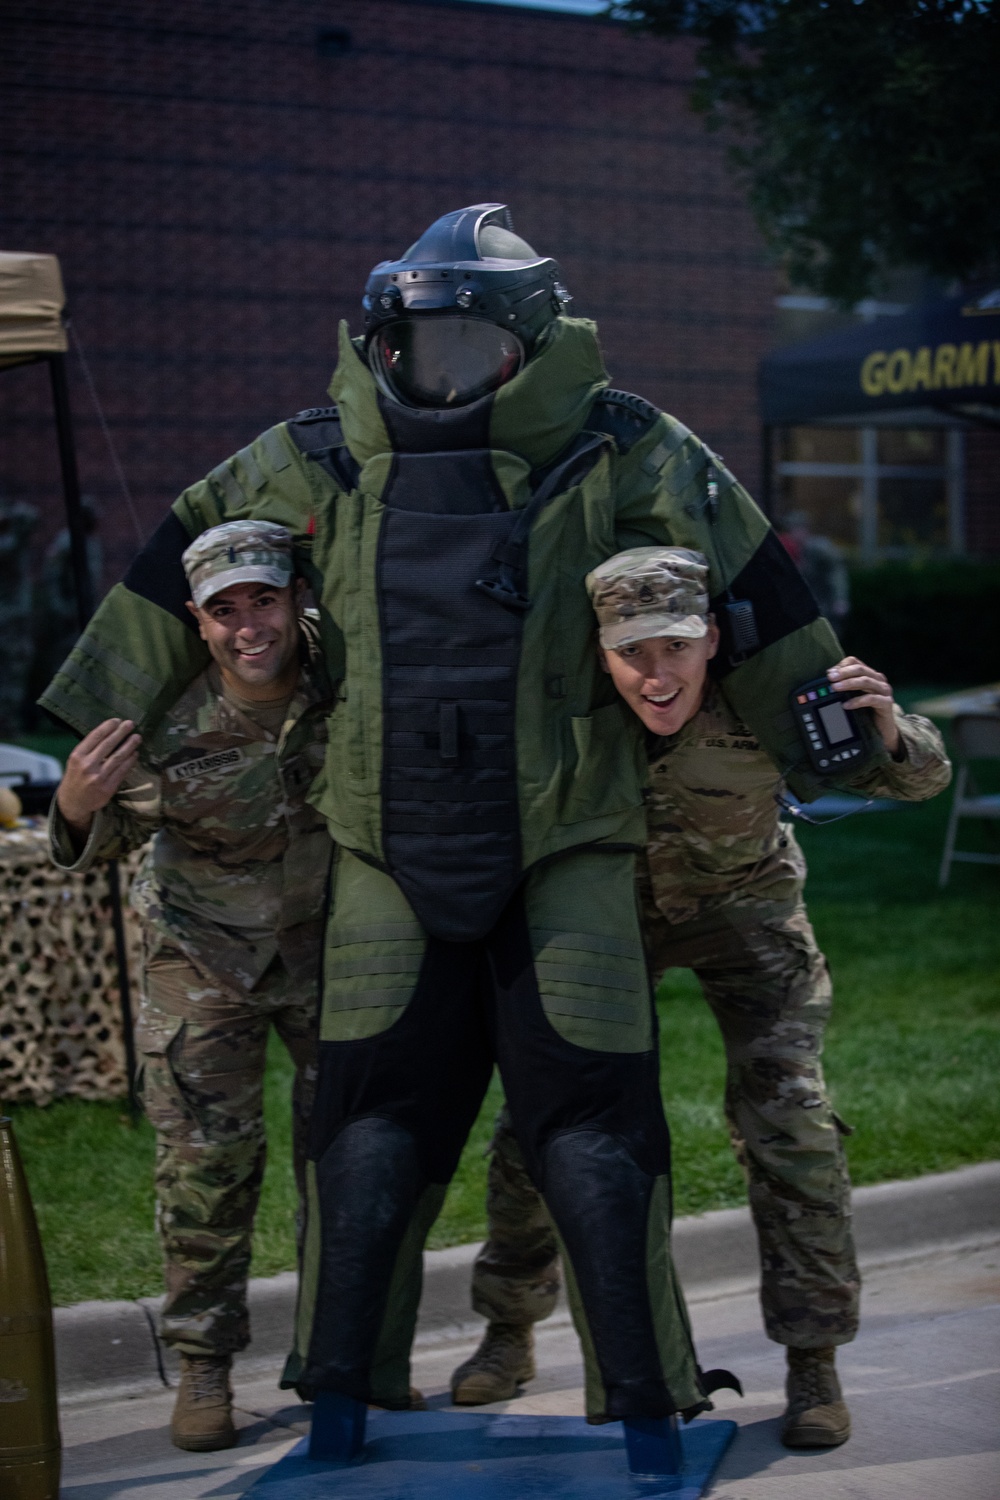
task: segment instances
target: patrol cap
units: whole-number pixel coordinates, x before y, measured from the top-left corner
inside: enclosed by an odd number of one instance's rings
[[[652,637],[702,638],[708,633],[708,563],[703,553],[683,548],[646,547],[626,550],[610,558],[586,576],[586,586],[599,622],[600,645],[613,650]]]
[[[202,533],[183,553],[182,560],[195,605],[200,607],[215,594],[232,585],[259,581],[277,588],[287,586],[293,578],[292,536],[286,527],[262,520],[239,520],[221,524]]]

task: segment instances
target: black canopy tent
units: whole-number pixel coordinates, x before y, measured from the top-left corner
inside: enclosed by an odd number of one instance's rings
[[[772,351],[760,362],[759,395],[763,432],[765,505],[770,504],[772,431],[775,427],[809,425],[864,427],[905,426],[1000,426],[1000,292],[999,288],[977,298],[955,297],[926,301],[899,315],[887,316]]]
[[[79,625],[82,631],[92,615],[95,603],[94,582],[90,575],[66,371],[67,336],[64,315],[64,291],[58,259],[53,255],[0,252],[0,373],[43,361],[49,369]],[[130,991],[118,864],[111,860],[107,870],[116,954],[130,1108],[134,1117],[138,1111],[135,1083],[135,1058]]]
[[[86,537],[77,470],[66,374],[67,337],[63,320],[64,294],[59,262],[54,255],[0,252],[0,372],[43,361],[49,366],[75,589],[81,630],[93,613],[94,595],[87,560]]]

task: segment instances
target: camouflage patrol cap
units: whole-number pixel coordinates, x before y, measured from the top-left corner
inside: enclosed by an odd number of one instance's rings
[[[598,618],[600,644],[607,649],[617,649],[651,637],[681,637],[693,639],[707,635],[709,600],[707,589],[708,563],[703,553],[683,548],[646,547],[626,550],[610,558],[586,576],[586,587]]]
[[[285,526],[260,520],[240,520],[221,524],[202,533],[183,553],[182,560],[195,604],[199,607],[220,591],[235,584],[257,582],[283,588],[293,580],[292,535]]]

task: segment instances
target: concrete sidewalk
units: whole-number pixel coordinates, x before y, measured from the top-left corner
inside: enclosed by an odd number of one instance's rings
[[[867,1270],[892,1262],[978,1247],[1000,1241],[1000,1162],[991,1162],[948,1173],[859,1189],[853,1194],[856,1238],[862,1266]],[[175,1379],[175,1362],[155,1338],[156,1299],[133,1302],[89,1302],[55,1312],[60,1395],[64,1405],[159,1393]],[[748,1210],[739,1208],[676,1221],[674,1229],[674,1255],[689,1298],[718,1298],[752,1290],[758,1279],[757,1245]],[[478,1246],[470,1245],[426,1254],[424,1291],[418,1335],[419,1349],[474,1336],[483,1322],[471,1310],[469,1298],[470,1269]],[[295,1277],[291,1273],[251,1282],[250,1298],[253,1344],[236,1362],[241,1379],[279,1368],[289,1346],[295,1295]]]
[[[744,1401],[725,1391],[716,1397],[719,1414],[736,1419],[740,1429],[711,1487],[714,1500],[939,1500],[992,1500],[1000,1486],[1000,1239],[990,1248],[908,1257],[867,1272],[860,1338],[840,1352],[839,1365],[855,1428],[850,1442],[833,1452],[792,1453],[778,1440],[784,1368],[783,1351],[763,1337],[755,1293],[693,1294],[690,1308],[700,1357],[706,1367],[726,1365],[740,1376],[747,1394]],[[307,1431],[310,1410],[275,1389],[275,1373],[264,1379],[243,1367],[235,1382],[240,1445],[222,1454],[193,1455],[172,1448],[167,1432],[173,1395],[165,1389],[127,1401],[78,1402],[63,1410],[64,1466],[62,1500],[200,1500],[241,1495]],[[538,1376],[518,1399],[491,1409],[519,1413],[581,1413],[582,1371],[577,1341],[565,1318],[556,1317],[538,1328]],[[437,1339],[416,1349],[413,1378],[434,1406],[446,1405],[449,1372],[474,1348],[474,1339]]]

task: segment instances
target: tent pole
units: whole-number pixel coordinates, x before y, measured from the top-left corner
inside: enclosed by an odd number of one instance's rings
[[[67,521],[70,538],[72,568],[76,593],[78,623],[82,633],[94,611],[94,591],[88,563],[85,528],[77,467],[67,380],[65,355],[56,352],[48,357],[50,371]]]
[[[94,585],[90,573],[70,407],[65,355],[57,353],[48,357],[51,380],[74,581],[80,630],[84,630],[94,611]],[[118,862],[112,859],[107,865],[109,892],[118,976],[122,1031],[126,1064],[129,1112],[134,1124],[140,1114],[136,1087],[136,1060],[127,950]]]

